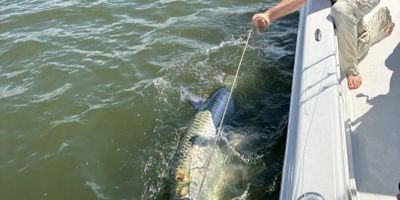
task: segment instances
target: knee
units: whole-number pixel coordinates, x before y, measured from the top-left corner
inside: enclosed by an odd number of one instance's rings
[[[341,21],[342,20],[346,20],[351,18],[353,14],[351,13],[350,8],[352,6],[347,4],[349,3],[342,1],[341,1],[334,4],[331,9],[331,15],[335,22]]]

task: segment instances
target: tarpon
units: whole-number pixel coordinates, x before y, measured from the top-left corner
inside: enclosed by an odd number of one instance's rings
[[[218,128],[224,113],[225,107],[228,103],[228,111],[232,112],[233,106],[232,99],[228,102],[229,90],[225,87],[221,87],[209,98],[205,102],[195,115],[191,124],[181,137],[174,160],[174,164],[171,171],[171,192],[170,199],[205,199],[210,200],[215,199],[219,199],[218,195],[219,185],[214,185],[220,181],[224,163],[223,157],[219,148],[214,149],[212,157],[212,161],[209,166],[202,188],[200,189],[201,182],[205,174],[207,159],[209,159],[213,148]]]

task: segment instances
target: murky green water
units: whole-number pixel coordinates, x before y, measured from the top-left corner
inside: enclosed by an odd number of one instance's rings
[[[0,199],[14,200],[31,199],[163,199],[169,165],[179,138],[177,131],[183,127],[187,127],[195,111],[187,101],[195,96],[206,97],[220,85],[225,76],[234,74],[242,51],[252,14],[272,5],[274,1],[213,1],[209,0],[183,1],[166,0],[70,1],[53,0],[31,1],[0,0]],[[248,190],[251,199],[276,199],[278,195],[285,140],[285,131],[277,127],[288,113],[297,25],[297,14],[293,14],[273,24],[270,30],[261,36],[252,38],[242,66],[242,71],[234,96],[236,112],[226,123],[230,128],[247,136],[259,136],[242,149],[242,153],[259,158],[258,162],[264,165],[263,170],[248,181],[252,184]]]

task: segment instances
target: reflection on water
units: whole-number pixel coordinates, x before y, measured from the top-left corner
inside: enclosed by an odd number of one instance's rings
[[[249,21],[253,13],[273,4],[238,1],[133,1],[18,1],[6,0],[1,2],[0,13],[0,148],[0,199],[156,199],[161,197],[169,165],[179,138],[177,131],[183,127],[187,127],[195,111],[188,103],[189,98],[205,98],[222,83],[224,77],[234,74],[243,48],[246,34],[251,25]],[[242,70],[234,96],[236,109],[234,115],[226,123],[225,132],[235,132],[247,138],[237,147],[242,156],[256,160],[247,166],[231,155],[232,170],[243,175],[242,181],[232,181],[231,192],[246,191],[249,199],[277,199],[284,147],[284,130],[278,126],[288,112],[291,78],[297,26],[297,13],[274,23],[270,30],[261,36],[252,38],[242,66]]]

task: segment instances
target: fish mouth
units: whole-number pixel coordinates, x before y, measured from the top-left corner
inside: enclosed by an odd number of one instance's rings
[[[184,168],[180,168],[182,167],[175,169],[175,183],[176,181],[175,194],[179,197],[176,199],[191,199],[189,198],[190,192],[190,181],[189,170]]]

